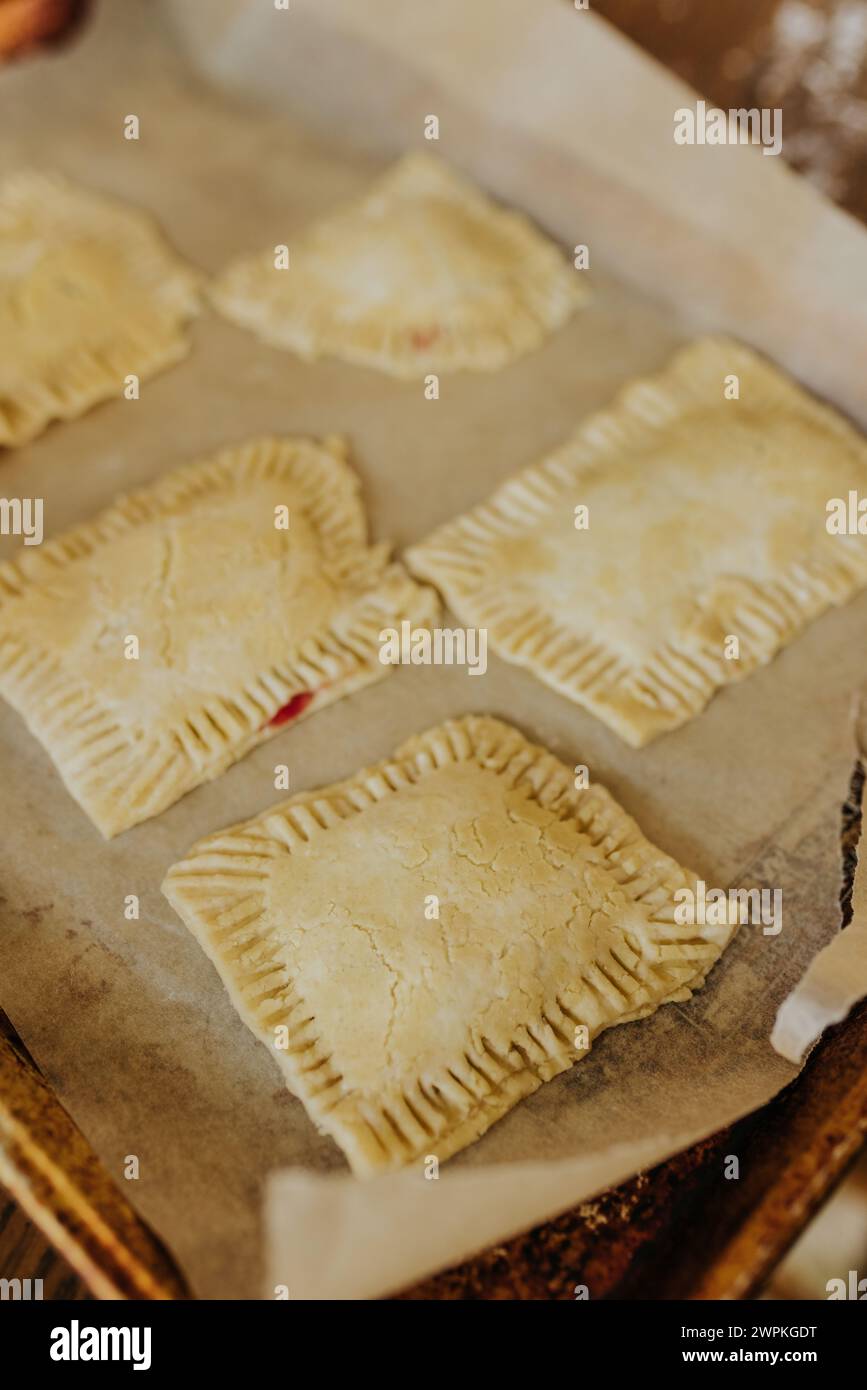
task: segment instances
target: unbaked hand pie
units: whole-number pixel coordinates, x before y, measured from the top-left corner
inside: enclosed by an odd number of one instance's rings
[[[486,629],[491,647],[597,715],[634,747],[682,724],[702,710],[718,687],[743,677],[774,654],[831,604],[842,604],[867,582],[867,535],[831,535],[826,528],[828,500],[847,497],[851,488],[867,496],[867,442],[836,413],[819,403],[769,363],[734,341],[705,338],[680,351],[661,375],[629,384],[608,411],[590,417],[560,449],[501,486],[485,505],[448,523],[406,554],[412,571],[435,582],[463,622]]]
[[[258,333],[265,341],[311,359],[328,354],[406,378],[459,369],[496,369],[541,344],[549,332],[563,324],[587,293],[580,277],[551,242],[522,215],[497,207],[469,182],[430,154],[410,154],[399,161],[358,201],[314,225],[289,248],[289,268],[276,268],[274,250],[232,263],[212,288],[214,303],[231,320]]]
[[[391,758],[338,784],[293,797],[250,821],[202,840],[168,874],[162,889],[214,962],[244,1022],[272,1049],[291,1091],[302,1100],[312,1120],[339,1144],[356,1174],[367,1177],[433,1155],[443,1160],[482,1135],[517,1102],[585,1055],[593,1037],[612,1024],[638,1019],[699,987],[733,934],[734,926],[677,925],[675,893],[695,889],[695,877],[650,843],[603,787],[576,790],[571,770],[509,726],[489,717],[468,716],[409,739]]]
[[[127,376],[147,377],[181,359],[189,351],[185,323],[198,309],[198,276],[171,252],[148,217],[125,204],[75,187],[57,176],[23,172],[8,178],[0,187],[0,445],[19,445],[38,435],[52,419],[78,417],[100,400],[121,395]]]
[[[253,747],[291,723],[388,672],[379,659],[379,632],[404,621],[425,627],[439,606],[432,590],[415,585],[399,565],[388,563],[386,546],[368,547],[357,477],[345,461],[341,440],[262,439],[170,473],[146,490],[122,498],[91,521],[36,548],[24,548],[0,570],[0,692],[16,707],[52,756],[69,790],[106,837],[157,814],[199,783],[211,780]]]

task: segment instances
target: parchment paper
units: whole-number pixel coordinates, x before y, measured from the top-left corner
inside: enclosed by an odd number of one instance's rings
[[[796,1072],[768,1043],[777,1007],[839,928],[839,818],[852,767],[851,700],[866,675],[867,595],[819,620],[768,668],[720,694],[698,720],[636,754],[591,716],[492,656],[484,679],[445,668],[407,668],[287,731],[163,815],[105,845],[66,793],[46,756],[7,707],[0,709],[5,794],[0,805],[0,1004],[119,1183],[126,1155],[138,1155],[141,1175],[124,1190],[170,1246],[200,1296],[260,1297],[263,1267],[258,1210],[266,1173],[291,1168],[271,1189],[266,1293],[285,1283],[293,1297],[369,1295],[386,1290],[608,1186],[764,1102]],[[359,191],[396,151],[420,145],[424,115],[441,116],[440,152],[572,244],[590,243],[594,302],[538,352],[498,374],[443,377],[439,402],[425,402],[419,386],[330,362],[308,366],[203,313],[188,361],[143,385],[141,401],[108,403],[2,461],[4,495],[45,497],[47,535],[84,519],[116,494],[222,445],[264,432],[349,434],[375,535],[403,546],[486,495],[496,483],[556,443],[629,376],[659,367],[676,344],[707,325],[740,332],[867,423],[862,366],[867,357],[867,236],[772,160],[745,149],[686,150],[670,141],[672,110],[691,96],[592,17],[555,0],[528,7],[511,0],[409,5],[293,0],[289,12],[226,0],[158,5],[105,4],[79,46],[0,77],[0,167],[47,166],[151,209],[179,251],[211,273],[238,252],[290,240],[308,220]],[[276,1064],[236,1018],[210,965],[158,893],[164,870],[198,837],[274,802],[273,765],[289,763],[294,791],[329,782],[383,756],[412,731],[473,708],[502,716],[605,783],[653,839],[716,886],[743,882],[783,889],[784,931],[774,938],[746,926],[697,999],[604,1035],[585,1062],[540,1090],[429,1183],[415,1176],[360,1186],[282,1086]],[[140,116],[141,140],[123,140],[123,116]],[[141,921],[123,919],[126,894],[140,894]],[[193,56],[184,57],[168,20],[180,23]]]

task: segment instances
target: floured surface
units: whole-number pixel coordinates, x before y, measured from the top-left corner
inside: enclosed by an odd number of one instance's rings
[[[699,998],[601,1038],[590,1058],[528,1099],[446,1169],[438,1184],[487,1163],[581,1156],[582,1170],[555,1188],[498,1170],[497,1209],[474,1224],[474,1197],[447,1202],[454,1243],[434,1256],[445,1260],[582,1195],[762,1102],[795,1073],[767,1044],[777,1005],[839,923],[839,812],[851,771],[849,692],[863,681],[867,599],[824,615],[768,667],[719,695],[701,718],[639,753],[526,673],[491,658],[484,678],[445,668],[407,668],[288,730],[154,820],[105,845],[64,791],[47,757],[7,706],[0,707],[0,745],[8,793],[0,810],[0,1003],[119,1182],[125,1155],[138,1154],[142,1177],[123,1189],[166,1240],[201,1295],[257,1298],[261,1290],[259,1195],[267,1171],[297,1164],[316,1174],[347,1172],[333,1143],[315,1132],[266,1051],[237,1019],[213,968],[158,892],[163,875],[196,839],[275,803],[274,765],[289,764],[292,793],[346,777],[421,729],[472,709],[500,715],[572,765],[585,762],[657,845],[715,885],[742,879],[783,889],[784,928],[776,938],[745,927]],[[593,267],[593,299],[537,352],[497,374],[444,377],[440,401],[425,401],[419,385],[326,361],[308,367],[207,313],[194,324],[191,357],[144,386],[139,402],[113,401],[1,461],[4,495],[45,497],[47,536],[84,520],[119,492],[251,435],[346,433],[361,477],[373,538],[406,545],[484,499],[498,483],[557,444],[631,376],[655,370],[694,328],[676,311],[624,290],[601,269],[603,245]],[[110,34],[120,7],[106,7],[78,48],[0,78],[0,168],[46,165],[150,209],[179,253],[212,273],[240,253],[287,240],[306,223],[359,193],[386,162],[319,146],[276,118],[258,119],[206,94],[153,39],[134,32],[125,47]],[[384,1259],[366,1253],[365,1291],[387,1285],[399,1254],[401,1279],[422,1272],[441,1221],[431,1206],[417,1210],[412,1244],[399,1223],[378,1226]],[[308,1244],[294,1244],[300,1276],[320,1288],[312,1252],[344,1208],[331,1204]],[[120,120],[130,110],[142,119],[142,141],[123,141]],[[842,336],[825,343],[825,355],[850,362]],[[124,897],[140,894],[141,919],[124,920]],[[145,9],[131,3],[122,7],[134,31]],[[747,284],[740,305],[745,334],[752,304]],[[678,249],[672,245],[672,287],[676,293]],[[546,228],[544,208],[523,208]],[[779,333],[791,332],[791,298]],[[361,1277],[344,1259],[346,1281]]]

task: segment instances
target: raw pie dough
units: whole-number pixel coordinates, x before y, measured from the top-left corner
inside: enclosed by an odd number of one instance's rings
[[[0,691],[20,712],[54,759],[70,791],[106,837],[158,813],[198,784],[210,780],[281,727],[388,672],[379,659],[379,631],[405,621],[426,626],[439,609],[434,592],[414,584],[400,565],[388,564],[386,546],[368,547],[357,477],[345,461],[341,440],[262,439],[170,473],[146,490],[121,498],[93,520],[0,566]],[[138,638],[139,659],[126,659],[129,637]],[[277,527],[278,508],[288,508],[289,530]]]
[[[243,1020],[274,1052],[291,1091],[302,1100],[311,1119],[340,1145],[356,1175],[367,1177],[434,1154],[442,1160],[476,1139],[520,1100],[585,1054],[575,1030],[585,1024],[589,1039],[613,1024],[639,1018],[699,987],[734,932],[734,926],[677,926],[672,894],[697,880],[653,845],[602,787],[576,791],[571,770],[508,725],[488,717],[468,716],[409,739],[391,758],[341,783],[293,797],[254,819],[203,840],[169,871],[162,889],[216,966]],[[425,915],[433,896],[438,900],[439,918]]]
[[[0,187],[0,445],[19,445],[39,434],[52,419],[76,417],[104,398],[121,395],[127,374],[146,378],[183,357],[189,349],[184,324],[197,310],[197,275],[172,254],[148,216],[118,202],[74,187],[60,177],[26,172],[11,176]]]
[[[680,351],[661,375],[629,384],[609,410],[589,418],[563,447],[500,487],[486,504],[447,524],[406,554],[411,570],[435,582],[464,623],[486,628],[491,646],[598,716],[635,748],[702,711],[716,689],[763,664],[831,604],[842,604],[867,582],[867,537],[828,535],[825,504],[854,488],[867,495],[867,444],[842,418],[807,394],[773,366],[734,341],[705,338]],[[739,376],[739,400],[723,398],[727,375]],[[576,530],[575,507],[589,507],[589,528]],[[726,658],[726,638],[739,638],[739,659]]]
[[[213,301],[225,315],[278,347],[287,347],[309,360],[327,353],[405,378],[462,368],[496,369],[539,345],[587,297],[580,273],[570,267],[557,248],[522,215],[497,207],[473,186],[431,155],[413,154],[400,159],[362,199],[311,227],[291,249],[289,269],[275,269],[273,250],[232,264],[213,287]]]

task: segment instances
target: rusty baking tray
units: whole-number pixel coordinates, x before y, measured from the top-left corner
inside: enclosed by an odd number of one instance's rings
[[[824,1036],[799,1077],[764,1109],[591,1202],[404,1292],[405,1299],[511,1299],[572,1300],[576,1282],[591,1284],[596,1298],[751,1298],[849,1167],[867,1135],[867,1005],[862,1005],[847,1021]],[[0,1179],[94,1294],[101,1298],[180,1299],[190,1295],[168,1252],[136,1214],[39,1073],[5,1018],[0,1019]],[[734,1151],[741,1157],[741,1181],[723,1181],[724,1156]]]
[[[799,1077],[768,1105],[731,1127],[580,1207],[402,1293],[405,1299],[573,1299],[575,1283],[590,1284],[597,1299],[748,1298],[756,1295],[780,1259],[849,1167],[867,1136],[867,1002],[822,1038]],[[0,1012],[0,1180],[94,1295],[102,1298],[183,1299],[191,1295],[168,1251],[137,1215],[38,1070],[8,1020]],[[747,73],[734,94],[732,72],[720,69],[725,54],[706,15],[686,14],[677,34],[657,3],[636,5],[632,0],[598,0],[598,10],[713,96],[725,87],[727,96],[748,102],[751,92]],[[8,0],[0,0],[7,22],[27,20],[12,48],[53,37],[64,28],[61,14],[79,18],[85,5],[29,0],[13,15]],[[777,7],[773,0],[738,2],[725,17],[727,43],[749,44]],[[842,905],[845,914],[859,826],[860,781],[855,778],[853,802],[844,809],[843,842],[845,871]],[[734,1151],[742,1161],[740,1182],[723,1180],[724,1157]],[[867,185],[862,179],[846,201],[861,214]],[[688,54],[687,71],[677,53]]]
[[[754,1295],[849,1167],[867,1136],[867,1001],[842,1024],[826,1033],[797,1078],[768,1105],[731,1127],[578,1208],[404,1292],[404,1299],[573,1299],[575,1283],[590,1284],[597,1299],[746,1299]],[[190,1297],[185,1281],[162,1244],[139,1218],[54,1095],[4,1015],[0,1014],[0,1179],[94,1294],[102,1298],[175,1299]],[[850,800],[843,809],[841,914],[847,920],[859,830],[863,772],[856,768]],[[722,1176],[727,1154],[739,1155],[741,1180],[731,1183]]]

